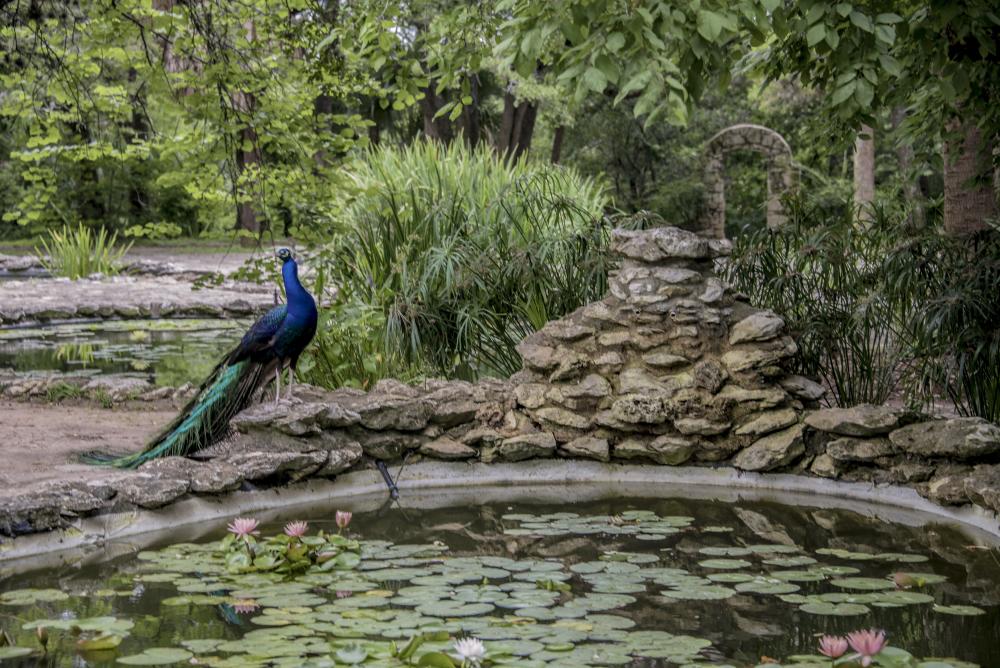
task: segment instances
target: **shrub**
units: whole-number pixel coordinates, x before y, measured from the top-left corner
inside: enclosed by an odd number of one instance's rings
[[[321,249],[318,260],[339,292],[332,312],[347,319],[327,322],[318,334],[314,381],[326,382],[319,370],[358,368],[362,359],[386,368],[427,369],[443,375],[471,378],[484,374],[509,374],[521,366],[514,345],[542,324],[602,295],[606,286],[606,249],[609,227],[601,215],[607,202],[602,187],[566,168],[523,162],[507,164],[488,149],[470,151],[458,143],[446,148],[434,143],[417,143],[404,149],[384,148],[371,151],[352,170],[357,194],[342,208],[332,240]],[[366,378],[379,370],[368,368]]]
[[[871,219],[860,223],[848,205],[830,206],[829,197],[788,199],[788,225],[778,231],[763,229],[737,236],[725,277],[755,304],[781,313],[799,345],[794,370],[820,379],[832,390],[832,401],[844,407],[861,403],[883,403],[900,390],[912,407],[925,407],[944,394],[960,413],[1000,421],[1000,292],[1000,231],[992,230],[967,240],[942,235],[939,217],[919,226],[904,208],[881,204],[874,207]]]
[[[53,274],[70,278],[75,280],[96,273],[111,275],[118,274],[118,262],[132,245],[116,248],[117,233],[108,234],[103,227],[96,232],[80,224],[75,230],[66,225],[60,230],[49,230],[49,239],[42,239],[40,249],[36,246],[35,251],[44,267]]]

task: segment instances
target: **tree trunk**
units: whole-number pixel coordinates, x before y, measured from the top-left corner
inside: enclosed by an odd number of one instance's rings
[[[565,125],[561,125],[555,128],[552,145],[551,154],[551,164],[559,164],[561,158],[561,154],[565,130]]]
[[[252,121],[256,107],[256,97],[251,91],[238,91],[233,97],[233,107],[238,117],[245,123],[237,135],[237,145],[235,149],[236,175],[237,182],[234,189],[236,196],[236,229],[249,231],[258,236],[261,230],[261,225],[254,207],[254,203],[259,193],[259,186],[261,155],[257,133]],[[255,26],[251,19],[244,26],[248,41],[254,41],[256,37]]]
[[[509,160],[517,160],[530,146],[532,140],[537,110],[537,104],[529,102],[517,103],[513,94],[509,91],[504,94],[504,108],[501,120],[501,126],[495,141],[495,150]]]
[[[896,153],[899,173],[903,179],[902,189],[905,201],[911,206],[910,212],[911,220],[917,224],[922,224],[925,218],[921,191],[918,179],[911,173],[914,159],[914,151],[911,145],[903,143],[897,143]],[[902,125],[906,115],[905,107],[895,107],[891,114],[891,120],[894,131]]]
[[[459,119],[462,133],[468,146],[474,150],[479,143],[481,138],[481,131],[479,115],[479,108],[480,98],[478,78],[474,75],[470,77],[470,94],[472,98],[472,103],[463,107],[462,113]]]
[[[423,88],[424,96],[420,101],[423,120],[423,130],[426,137],[449,145],[453,138],[453,131],[447,115],[435,118],[444,101],[435,93],[432,87]]]
[[[957,119],[948,124],[949,135],[956,132],[956,137],[948,136],[944,144],[944,226],[947,233],[953,236],[964,236],[987,229],[985,220],[996,216],[998,210],[991,169],[992,147],[991,142],[983,138],[977,125],[971,120],[962,121]]]
[[[859,220],[870,220],[872,215],[872,205],[875,189],[875,157],[874,130],[869,126],[863,124],[855,143],[853,176],[854,186],[854,204]]]

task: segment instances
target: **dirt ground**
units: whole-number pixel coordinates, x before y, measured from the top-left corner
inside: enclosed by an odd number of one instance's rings
[[[52,404],[0,401],[0,495],[15,493],[28,485],[50,480],[71,478],[82,479],[107,475],[107,471],[79,463],[76,458],[79,454],[95,450],[122,452],[135,450],[176,414],[175,408],[165,406],[154,408],[144,406],[137,410],[120,407],[106,409],[93,405]]]

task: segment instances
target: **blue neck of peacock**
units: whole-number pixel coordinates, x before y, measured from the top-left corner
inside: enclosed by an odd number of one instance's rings
[[[295,317],[308,318],[316,309],[315,303],[312,297],[301,284],[298,277],[297,265],[295,261],[291,259],[283,263],[282,272],[289,314]]]

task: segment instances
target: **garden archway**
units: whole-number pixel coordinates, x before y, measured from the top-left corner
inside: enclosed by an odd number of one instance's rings
[[[791,167],[791,149],[785,139],[775,131],[763,126],[751,124],[738,124],[721,130],[707,142],[705,152],[705,174],[706,198],[703,229],[712,236],[725,239],[725,186],[723,175],[726,154],[735,150],[749,149],[763,154],[767,162],[767,204],[766,217],[768,228],[779,228],[786,220],[781,202],[781,195],[794,187],[794,179]]]

